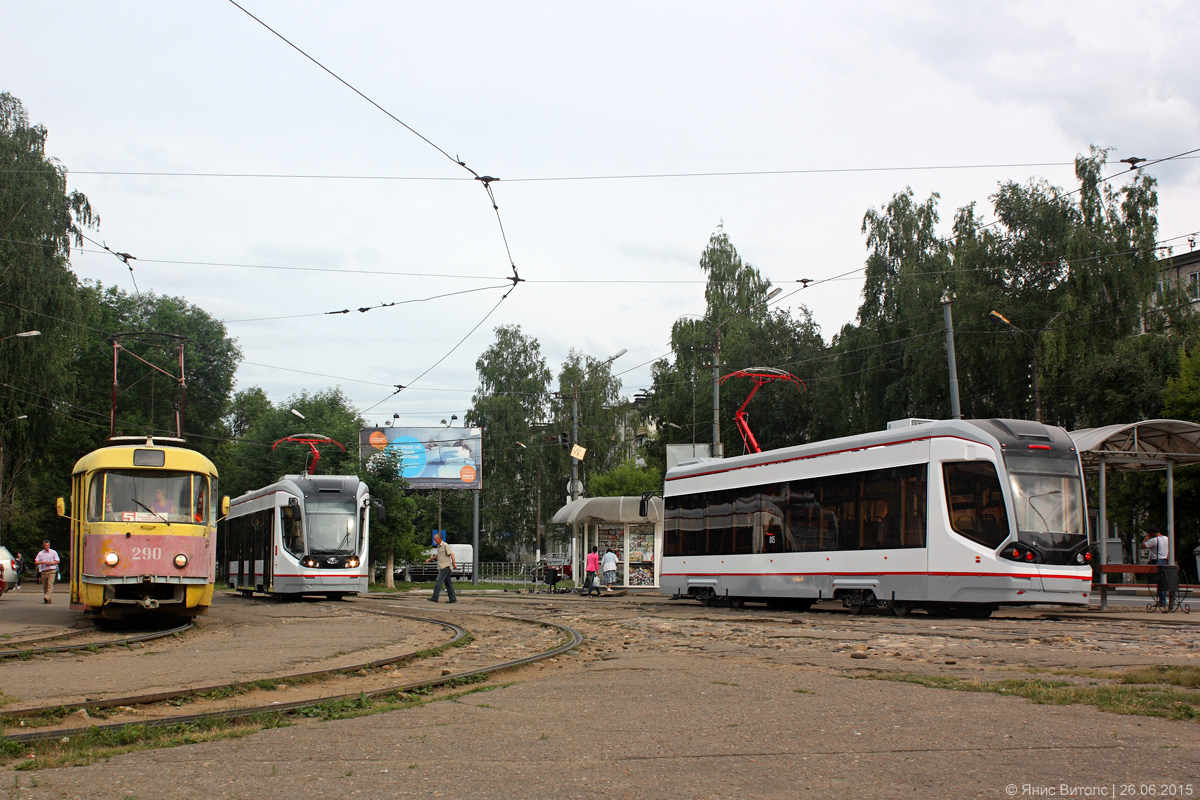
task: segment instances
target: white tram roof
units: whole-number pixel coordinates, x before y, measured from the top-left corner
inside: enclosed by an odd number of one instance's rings
[[[995,447],[1035,442],[1048,444],[1057,449],[1074,451],[1075,443],[1065,430],[1028,420],[983,419],[977,420],[904,420],[902,425],[883,430],[727,458],[697,458],[682,461],[664,476],[669,487],[671,480],[751,467],[763,466],[800,458],[846,452],[946,436],[951,436]]]

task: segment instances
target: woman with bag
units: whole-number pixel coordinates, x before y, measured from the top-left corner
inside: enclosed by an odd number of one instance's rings
[[[597,547],[593,546],[586,556],[585,565],[586,575],[584,587],[586,591],[585,597],[591,598],[593,589],[596,596],[601,596],[597,576],[600,560]]]

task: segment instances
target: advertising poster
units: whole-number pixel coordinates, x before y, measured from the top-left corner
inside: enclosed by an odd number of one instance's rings
[[[396,452],[401,458],[401,474],[414,488],[429,489],[481,489],[482,443],[481,428],[434,427],[428,428],[378,427],[360,429],[360,453],[364,462],[384,452]]]

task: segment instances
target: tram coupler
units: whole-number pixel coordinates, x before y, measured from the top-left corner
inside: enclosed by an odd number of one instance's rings
[[[159,601],[148,596],[144,596],[137,604],[141,607],[148,610],[153,610],[159,608]]]

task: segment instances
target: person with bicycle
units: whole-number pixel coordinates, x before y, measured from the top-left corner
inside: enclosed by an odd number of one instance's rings
[[[1160,566],[1159,572],[1152,576],[1157,584],[1157,605],[1164,606],[1168,603],[1166,585],[1162,578],[1162,572],[1161,567],[1168,564],[1168,553],[1169,543],[1168,539],[1157,526],[1151,525],[1146,528],[1146,536],[1142,546],[1148,551],[1148,564]]]

